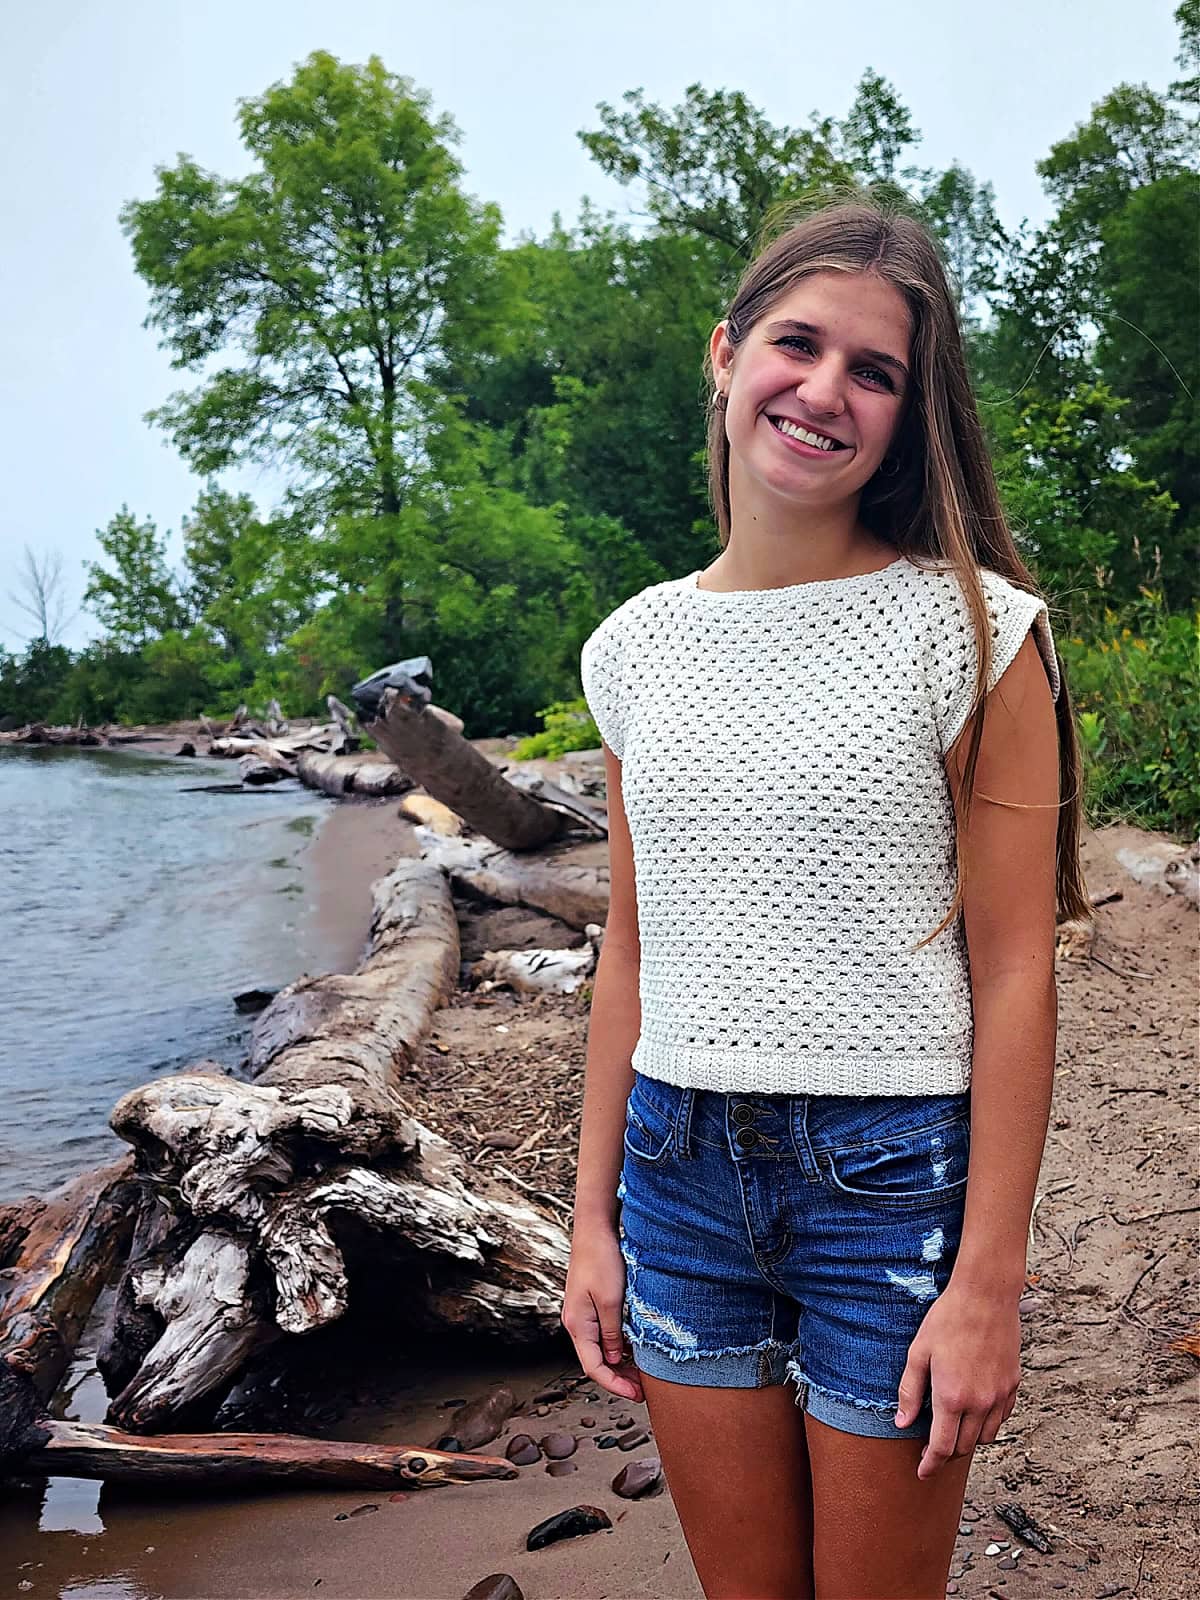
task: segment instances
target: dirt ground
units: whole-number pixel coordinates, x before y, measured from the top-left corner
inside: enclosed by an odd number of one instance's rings
[[[1197,1318],[1195,1226],[1198,946],[1198,912],[1183,897],[1134,880],[1116,852],[1147,835],[1114,828],[1085,836],[1084,865],[1092,897],[1106,897],[1091,944],[1060,947],[1058,1072],[1052,1117],[1031,1232],[1021,1399],[998,1441],[977,1451],[948,1592],[965,1597],[1138,1596],[1145,1600],[1182,1600],[1196,1593],[1200,1546],[1195,1493]],[[515,1360],[495,1351],[386,1359],[355,1375],[350,1406],[321,1430],[338,1437],[433,1442],[455,1401],[507,1380],[525,1408],[484,1451],[501,1455],[511,1434],[565,1429],[577,1436],[576,1474],[560,1480],[536,1462],[516,1480],[394,1497],[353,1491],[183,1501],[105,1493],[92,1534],[52,1534],[18,1539],[0,1559],[0,1592],[132,1600],[161,1596],[393,1596],[400,1600],[455,1600],[488,1573],[510,1572],[528,1600],[697,1599],[701,1594],[668,1493],[624,1502],[610,1484],[630,1455],[595,1448],[609,1418],[623,1410],[648,1429],[645,1410],[581,1387],[538,1408],[536,1395],[576,1369],[567,1340],[543,1354]],[[464,990],[436,1016],[426,1047],[403,1086],[417,1114],[477,1164],[542,1197],[568,1221],[587,1027],[587,993],[534,999]],[[487,949],[578,944],[578,933],[534,911],[462,908],[463,961]],[[340,828],[370,832],[365,860],[415,852],[412,832],[391,803],[347,809]],[[581,1502],[605,1509],[614,1527],[529,1554],[524,1535],[541,1518]],[[1053,1551],[1041,1554],[996,1514],[999,1505],[1021,1507],[1048,1534]],[[488,1134],[520,1135],[516,1148],[494,1149]],[[343,1376],[336,1354],[325,1392]],[[6,1547],[6,1509],[0,1506],[0,1548]],[[631,1459],[653,1454],[652,1438]]]

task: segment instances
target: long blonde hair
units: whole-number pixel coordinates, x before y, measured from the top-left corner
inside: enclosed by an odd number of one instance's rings
[[[873,272],[901,293],[910,314],[912,382],[890,455],[899,462],[895,474],[870,478],[860,494],[859,519],[870,531],[919,564],[923,557],[957,572],[977,640],[977,673],[971,714],[972,726],[957,803],[957,882],[953,902],[942,920],[915,948],[930,941],[953,921],[963,903],[963,831],[971,810],[991,662],[991,627],[978,568],[987,566],[1020,588],[1044,598],[1021,557],[1003,512],[968,373],[960,323],[936,240],[921,221],[904,211],[893,190],[886,200],[859,188],[848,198],[793,203],[767,220],[762,246],[744,271],[725,314],[727,338],[735,351],[762,317],[803,278],[820,271]],[[1094,920],[1078,853],[1082,823],[1082,762],[1065,671],[1058,657],[1062,688],[1056,704],[1060,789],[1056,847],[1056,904],[1059,920]],[[730,536],[729,447],[722,408],[708,406],[708,493],[723,550]],[[705,397],[716,387],[710,350],[704,361]],[[771,237],[783,216],[783,231]]]

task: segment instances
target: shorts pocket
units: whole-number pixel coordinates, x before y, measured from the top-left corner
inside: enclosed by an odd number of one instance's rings
[[[970,1144],[970,1118],[965,1115],[917,1129],[906,1130],[879,1139],[825,1153],[832,1186],[863,1204],[889,1210],[909,1210],[962,1198],[967,1181]]]
[[[636,1079],[627,1101],[624,1148],[631,1155],[643,1161],[659,1161],[667,1154],[673,1142],[674,1119],[641,1090]]]

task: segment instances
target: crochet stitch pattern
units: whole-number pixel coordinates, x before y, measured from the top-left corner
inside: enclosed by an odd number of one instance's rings
[[[975,631],[955,572],[901,558],[872,573],[766,589],[717,592],[697,588],[698,572],[648,586],[617,606],[583,642],[580,659],[584,695],[602,737],[622,763],[621,788],[633,844],[640,941],[641,1028],[631,1062],[636,1070],[678,1085],[745,1093],[862,1095],[958,1093],[969,1086],[973,1033],[969,964],[962,914],[920,951],[913,948],[949,910],[955,886],[955,817],[944,758],[970,711],[976,662]],[[1062,687],[1046,603],[986,567],[980,573],[992,623],[990,691],[1032,628],[1056,700]]]

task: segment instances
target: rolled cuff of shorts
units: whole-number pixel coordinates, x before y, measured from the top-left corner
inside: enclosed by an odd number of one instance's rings
[[[676,1357],[654,1345],[630,1339],[634,1363],[642,1373],[678,1384],[734,1388],[755,1388],[779,1385],[785,1382],[789,1347],[781,1344],[741,1351],[719,1352]]]
[[[833,1394],[802,1377],[793,1365],[788,1373],[797,1385],[796,1404],[805,1412],[817,1420],[839,1431],[862,1437],[911,1438],[928,1439],[932,1423],[932,1408],[926,1403],[913,1423],[901,1428],[894,1424],[895,1406],[879,1407],[856,1402]]]

